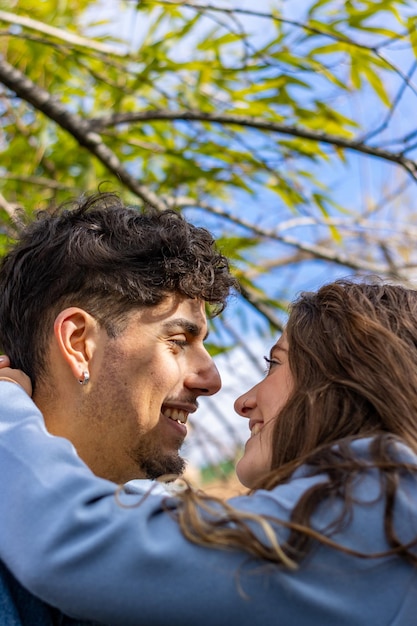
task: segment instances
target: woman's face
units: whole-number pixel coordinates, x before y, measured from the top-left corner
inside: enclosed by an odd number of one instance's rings
[[[288,361],[288,343],[284,333],[271,350],[269,359],[266,359],[268,364],[268,371],[266,377],[251,389],[237,399],[234,406],[237,413],[249,420],[250,437],[246,443],[244,453],[237,465],[236,470],[237,475],[242,484],[250,488],[270,469],[272,454],[272,441],[273,425],[293,389],[293,380]]]

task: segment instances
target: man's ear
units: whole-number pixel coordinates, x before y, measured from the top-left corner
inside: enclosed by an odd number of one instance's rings
[[[97,342],[98,324],[94,317],[82,309],[77,307],[70,307],[61,311],[56,318],[54,324],[54,334],[58,347],[63,358],[70,368],[73,375],[80,382],[85,382],[86,374],[89,378],[89,363],[94,353]]]

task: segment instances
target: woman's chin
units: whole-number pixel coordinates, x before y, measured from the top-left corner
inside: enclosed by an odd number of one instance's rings
[[[245,458],[245,454],[237,463],[235,471],[238,478],[242,485],[250,489],[255,485],[256,479],[253,464],[250,463],[248,459]]]

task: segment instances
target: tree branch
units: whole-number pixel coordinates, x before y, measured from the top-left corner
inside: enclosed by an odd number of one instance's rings
[[[80,145],[84,147],[97,157],[103,165],[123,183],[132,192],[146,203],[160,210],[166,210],[166,205],[152,191],[137,182],[122,165],[117,156],[102,141],[100,135],[93,131],[89,122],[79,116],[69,112],[59,101],[45,90],[34,83],[19,70],[13,67],[6,61],[0,57],[0,82],[13,91],[16,95],[30,104],[72,135]]]
[[[244,127],[291,136],[339,147],[352,151],[368,155],[400,165],[417,181],[417,163],[410,159],[405,158],[402,153],[395,153],[367,145],[360,140],[352,140],[337,136],[271,121],[260,117],[223,113],[208,113],[197,110],[174,111],[166,109],[114,114],[90,120],[91,128],[98,131],[106,127],[142,121],[169,121],[197,121],[210,122],[218,124],[227,124]]]
[[[266,304],[251,290],[247,288],[241,284],[239,285],[240,291],[240,295],[253,307],[266,318],[273,328],[274,327],[277,331],[282,331],[283,325],[281,321],[277,317],[273,311],[271,307]]]
[[[365,261],[330,249],[328,246],[311,244],[307,242],[300,241],[294,237],[280,234],[280,227],[274,230],[263,229],[256,225],[242,218],[233,215],[227,211],[218,207],[214,207],[203,202],[199,202],[190,198],[175,198],[175,206],[182,209],[187,208],[199,208],[213,214],[228,220],[237,225],[250,231],[251,234],[259,236],[260,238],[274,240],[292,247],[311,256],[316,259],[320,259],[358,271],[365,271],[373,274],[390,275],[396,279],[401,278],[399,269],[393,272],[384,265]],[[311,218],[295,218],[299,220],[305,219],[308,220]],[[330,219],[327,225],[333,223]]]
[[[167,5],[190,8],[198,11],[219,12],[234,17],[236,14],[245,15],[249,17],[261,18],[281,23],[290,25],[310,33],[329,38],[335,41],[348,44],[358,48],[374,52],[380,47],[387,44],[386,40],[374,46],[363,44],[348,37],[342,33],[331,32],[305,23],[280,16],[274,13],[234,7],[232,8],[223,7],[212,4],[205,4],[198,2],[190,2],[182,0],[153,0],[156,5]],[[395,41],[405,36],[406,32],[387,39],[388,42]]]
[[[23,182],[27,184],[39,186],[54,190],[75,191],[75,188],[50,178],[42,177],[35,176],[14,174],[10,172],[5,172],[1,175],[3,179],[12,180]]]
[[[407,86],[411,86],[411,79],[414,73],[417,68],[417,61],[414,60],[409,71],[405,77],[389,110],[384,121],[374,130],[367,133],[362,137],[362,141],[367,141],[372,138],[379,134],[388,127],[390,121],[394,114],[395,109],[397,108],[400,101],[407,87]],[[415,94],[415,89],[413,89],[413,90]]]
[[[17,24],[24,27],[53,37],[75,46],[91,49],[105,54],[109,54],[121,57],[129,56],[116,47],[84,37],[75,34],[46,24],[28,17],[0,10],[0,20],[12,24]]]
[[[12,204],[8,202],[4,196],[0,192],[0,208],[4,210],[8,215],[12,222],[14,226],[13,230],[9,229],[9,235],[15,238],[22,224],[20,217],[18,212],[21,207],[17,204]]]

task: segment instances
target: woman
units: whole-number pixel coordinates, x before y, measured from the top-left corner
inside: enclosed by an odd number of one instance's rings
[[[398,286],[338,281],[301,297],[292,305],[286,331],[270,351],[267,377],[236,401],[236,412],[249,419],[251,434],[237,468],[238,477],[252,492],[225,502],[208,498],[190,489],[169,498],[151,494],[141,500],[120,490],[112,483],[96,478],[77,457],[70,443],[46,434],[40,413],[19,386],[4,379],[0,384],[0,557],[21,582],[35,594],[73,616],[114,625],[229,625],[278,624],[282,626],[405,625],[416,623],[417,604],[417,292]],[[25,384],[21,373],[6,367],[0,375]]]

